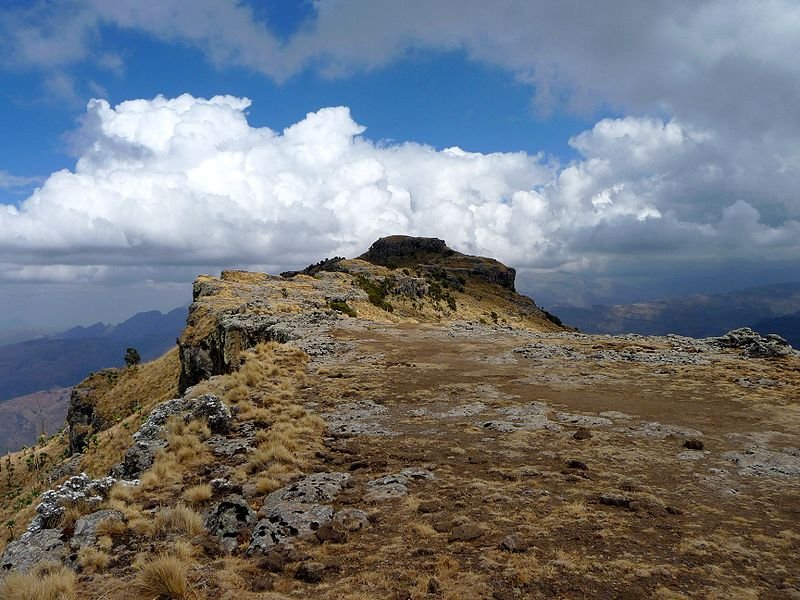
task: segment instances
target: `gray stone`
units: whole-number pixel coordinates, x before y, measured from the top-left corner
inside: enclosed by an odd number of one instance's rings
[[[114,519],[122,521],[124,517],[122,513],[116,510],[108,509],[104,509],[81,517],[76,521],[72,538],[70,540],[70,544],[71,548],[76,550],[85,546],[93,546],[97,541],[97,534],[96,530],[99,523],[108,519]]]
[[[230,429],[232,418],[232,414],[228,406],[220,399],[216,395],[206,394],[194,400],[192,404],[192,419],[207,419],[208,427],[213,433],[222,434],[227,433]]]
[[[209,447],[214,455],[220,457],[230,458],[236,455],[244,455],[253,449],[249,439],[241,438],[229,438],[222,435],[213,435],[205,442]]]
[[[766,476],[795,477],[800,476],[800,448],[788,448],[783,451],[774,451],[758,446],[754,446],[743,452],[728,452],[723,454],[723,458],[732,461],[738,468],[740,474],[755,476]]]
[[[290,485],[279,489],[268,495],[258,516],[262,517],[269,513],[274,507],[286,502],[312,504],[328,503],[334,500],[351,478],[349,473],[322,472],[309,475]]]
[[[332,507],[324,505],[295,502],[283,502],[267,510],[266,517],[257,522],[253,532],[248,553],[265,552],[290,541],[294,538],[301,538],[309,536],[323,525],[331,521],[333,514]]]
[[[519,533],[515,533],[506,536],[500,544],[500,549],[507,552],[516,553],[524,552],[529,549],[529,545]]]
[[[328,425],[329,433],[336,435],[395,435],[396,433],[382,423],[380,417],[387,412],[387,409],[371,400],[363,400],[357,402],[345,403],[338,405],[335,411],[322,415]]]
[[[482,402],[475,402],[463,405],[452,409],[443,413],[439,413],[433,416],[443,418],[452,418],[477,415],[486,411],[488,407]]]
[[[333,517],[332,523],[336,528],[350,533],[365,530],[370,527],[370,523],[368,515],[362,510],[351,508],[345,508],[336,512]]]
[[[80,503],[92,507],[97,505],[104,501],[110,489],[118,481],[111,477],[107,477],[94,480],[84,473],[72,477],[59,486],[42,494],[41,501],[36,509],[37,515],[31,522],[20,540],[24,540],[27,534],[55,527],[68,506]]]
[[[616,431],[626,433],[637,437],[641,437],[657,439],[664,439],[668,437],[698,438],[703,436],[702,432],[692,428],[655,422],[635,422],[613,429]]]
[[[555,419],[560,423],[564,424],[577,425],[585,427],[597,427],[610,426],[614,422],[607,418],[588,415],[575,414],[564,412],[555,412]]]
[[[729,331],[722,336],[705,340],[721,348],[741,349],[743,356],[750,358],[774,358],[788,356],[794,353],[790,344],[780,336],[775,334],[770,334],[763,336],[749,328],[740,328]]]
[[[408,484],[412,481],[432,479],[435,477],[433,473],[424,469],[407,468],[396,474],[389,475],[367,482],[367,491],[363,498],[369,502],[381,502],[403,497],[408,493]]]
[[[238,546],[239,531],[243,528],[252,526],[255,522],[257,517],[256,513],[243,498],[236,496],[230,496],[212,506],[205,518],[205,525],[211,534],[219,539],[221,547],[229,553],[234,551]]]
[[[20,540],[9,543],[0,559],[0,570],[5,571],[24,572],[36,565],[43,562],[63,562],[67,551],[66,543],[61,539],[62,531],[58,529],[49,528],[37,530],[33,533],[26,533]]]

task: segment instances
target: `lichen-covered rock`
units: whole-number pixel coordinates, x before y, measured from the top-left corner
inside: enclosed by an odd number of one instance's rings
[[[741,474],[755,476],[765,476],[796,477],[800,476],[800,448],[786,448],[781,451],[775,451],[759,446],[753,446],[742,452],[728,452],[723,454],[723,458],[732,461],[737,467]]]
[[[192,408],[192,419],[207,419],[209,429],[214,433],[222,434],[227,433],[230,429],[232,418],[232,414],[230,410],[221,399],[214,395],[206,394],[194,400]]]
[[[275,491],[268,495],[258,516],[264,517],[269,514],[272,509],[285,502],[313,504],[327,503],[333,501],[352,476],[348,473],[314,473],[290,485]]]
[[[214,433],[224,433],[229,431],[233,417],[229,408],[216,396],[208,394],[195,399],[180,398],[166,401],[156,406],[139,429],[133,436],[134,443],[128,450],[122,463],[114,467],[113,471],[116,476],[127,478],[137,477],[151,466],[158,450],[166,447],[167,443],[163,436],[165,426],[170,417],[182,414],[187,422],[196,419],[207,419],[209,427]]]
[[[43,562],[62,562],[67,552],[67,546],[62,537],[61,529],[49,528],[26,534],[20,540],[9,543],[0,559],[0,570],[5,571],[24,572],[36,565]]]
[[[258,515],[261,519],[254,528],[248,553],[263,553],[275,547],[290,542],[293,537],[307,537],[332,520],[334,512],[332,507],[327,503],[332,502],[351,478],[350,473],[314,473],[290,485],[275,491],[267,497]]]
[[[749,358],[773,358],[792,355],[793,350],[790,344],[780,336],[775,334],[770,334],[763,336],[747,327],[729,331],[722,336],[708,339],[711,343],[719,347],[726,348],[742,349],[742,355]]]
[[[21,540],[25,540],[25,535],[41,530],[55,527],[68,506],[79,504],[90,507],[98,505],[105,500],[111,487],[118,481],[112,477],[106,477],[98,479],[91,479],[85,472],[72,477],[56,488],[43,493],[39,504],[36,509],[37,514],[28,527]]]
[[[340,436],[357,435],[376,435],[383,436],[397,434],[381,421],[381,416],[388,412],[386,408],[369,399],[339,404],[334,411],[322,415],[328,425],[328,430],[331,434]]]
[[[363,499],[369,502],[381,502],[398,498],[405,496],[408,492],[408,484],[413,481],[432,479],[435,477],[432,472],[424,469],[407,468],[397,473],[372,480],[367,483],[367,491]]]
[[[76,550],[82,547],[94,545],[97,541],[97,525],[101,522],[110,519],[123,520],[124,516],[121,512],[111,509],[104,509],[81,517],[76,521],[72,537],[69,543],[71,548]]]
[[[232,495],[215,504],[207,514],[205,520],[205,524],[210,533],[218,538],[221,546],[228,552],[232,552],[237,548],[239,532],[244,528],[252,526],[256,520],[256,513],[242,497]]]
[[[248,550],[249,553],[265,552],[279,545],[284,544],[297,537],[306,537],[331,520],[333,516],[333,507],[325,505],[301,503],[302,502],[281,502],[266,512],[266,516],[257,523],[253,532],[250,546]]]
[[[335,513],[332,520],[332,525],[336,528],[348,532],[354,532],[366,530],[370,527],[370,522],[367,513],[361,510],[353,508],[344,508]]]

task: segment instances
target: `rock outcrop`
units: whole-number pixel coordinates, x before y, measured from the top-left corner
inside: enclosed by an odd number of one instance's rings
[[[152,465],[157,452],[168,445],[162,434],[169,418],[181,414],[185,420],[207,418],[209,429],[214,433],[226,433],[230,427],[232,416],[230,409],[216,396],[208,394],[196,399],[179,398],[167,401],[155,407],[137,432],[133,436],[134,443],[128,450],[122,463],[114,467],[113,472],[115,476],[123,478],[135,478]]]
[[[392,268],[418,268],[429,274],[458,282],[466,277],[471,277],[499,285],[514,292],[516,271],[493,259],[466,255],[450,249],[443,240],[436,238],[415,237],[396,235],[381,238],[372,244],[367,252],[361,255],[360,259],[374,264]]]
[[[722,336],[710,339],[711,343],[722,348],[742,349],[742,356],[750,358],[774,358],[792,355],[793,350],[790,344],[780,336],[775,334],[769,334],[764,336],[746,327],[729,331]]]
[[[71,392],[66,422],[68,426],[69,448],[71,454],[80,453],[84,451],[89,441],[90,436],[108,427],[110,423],[98,413],[91,397],[92,393],[91,388],[76,386]],[[116,375],[116,369],[106,369],[98,374]]]
[[[295,537],[307,537],[334,519],[334,510],[331,503],[351,478],[350,473],[315,473],[300,480],[291,485],[273,492],[265,499],[264,504],[258,514],[260,518],[253,531],[249,554],[263,553],[289,542]]]
[[[118,481],[112,477],[92,479],[84,473],[69,479],[61,485],[44,493],[36,510],[36,516],[31,522],[20,539],[9,543],[0,559],[0,569],[22,572],[39,563],[50,561],[60,562],[65,558],[69,547],[69,538],[59,526],[61,518],[68,507],[80,504],[85,507],[97,506],[105,500],[111,487]],[[92,534],[94,521],[85,517],[79,528],[76,523],[76,531],[79,535],[78,545],[82,545]]]

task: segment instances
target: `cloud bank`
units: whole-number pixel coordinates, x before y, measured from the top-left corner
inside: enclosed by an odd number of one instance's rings
[[[396,233],[442,237],[462,251],[494,256],[523,269],[577,273],[623,272],[663,263],[665,256],[675,265],[706,259],[788,260],[800,254],[800,224],[779,202],[796,192],[781,188],[788,180],[764,181],[740,173],[715,133],[656,118],[606,119],[571,140],[582,159],[561,167],[545,156],[522,153],[470,153],[454,147],[440,151],[414,142],[396,145],[370,141],[345,107],[323,108],[281,132],[251,126],[247,120],[248,99],[226,96],[204,99],[186,95],[171,99],[134,100],[112,107],[104,100],[90,101],[79,137],[85,146],[73,171],[56,171],[21,206],[0,205],[0,281],[131,280],[198,266],[263,265],[300,266],[326,255],[359,253],[379,236]],[[761,212],[780,215],[770,222]]]

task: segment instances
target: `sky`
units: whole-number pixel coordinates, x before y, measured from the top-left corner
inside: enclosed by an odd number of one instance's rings
[[[65,326],[121,320],[140,310],[166,310],[189,302],[193,277],[231,267],[280,272],[335,255],[356,256],[382,235],[403,234],[440,237],[462,252],[495,257],[518,269],[518,288],[544,306],[626,302],[800,280],[800,6],[795,0],[615,0],[596,4],[582,1],[367,0],[269,1],[217,0],[27,0],[0,2],[0,328]]]

